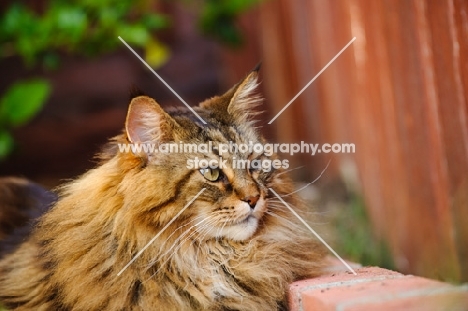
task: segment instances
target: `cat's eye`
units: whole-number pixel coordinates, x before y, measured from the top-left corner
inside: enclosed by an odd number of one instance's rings
[[[200,172],[204,177],[206,179],[212,182],[214,182],[218,181],[221,176],[221,173],[219,168],[213,168],[207,167],[209,168],[203,168],[199,170]]]

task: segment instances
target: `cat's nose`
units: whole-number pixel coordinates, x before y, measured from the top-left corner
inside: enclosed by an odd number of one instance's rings
[[[256,204],[258,201],[260,197],[260,195],[257,195],[253,196],[248,196],[241,200],[248,203],[251,209],[255,208]]]

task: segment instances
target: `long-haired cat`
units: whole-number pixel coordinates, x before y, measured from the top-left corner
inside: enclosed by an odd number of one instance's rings
[[[290,212],[268,189],[273,189],[300,212],[299,203],[291,193],[294,189],[283,168],[267,170],[249,167],[239,168],[233,165],[236,159],[270,161],[277,156],[237,151],[222,154],[223,167],[188,168],[189,159],[220,159],[220,151],[216,146],[233,142],[237,144],[264,143],[252,122],[253,108],[262,101],[256,94],[257,74],[256,69],[224,95],[206,100],[194,109],[207,125],[187,109],[165,111],[152,99],[146,96],[135,96],[131,101],[123,134],[110,141],[102,155],[102,164],[60,189],[58,201],[39,220],[30,236],[12,252],[0,259],[0,304],[16,310],[286,310],[288,283],[299,279],[314,276],[320,273],[322,250]],[[213,142],[212,150],[187,153],[143,152],[121,152],[118,147],[127,144],[163,144],[168,142],[198,144]],[[128,265],[140,251],[141,255]],[[198,193],[199,197],[186,206]]]

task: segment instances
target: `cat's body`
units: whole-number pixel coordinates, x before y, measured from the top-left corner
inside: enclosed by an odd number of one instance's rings
[[[232,168],[233,158],[272,158],[256,154],[224,154],[228,169],[187,169],[187,161],[190,157],[219,158],[219,154],[196,153],[186,154],[119,153],[116,144],[154,142],[226,143],[231,140],[238,143],[263,142],[248,119],[251,107],[258,99],[252,93],[256,85],[256,71],[224,95],[206,101],[194,109],[208,124],[204,125],[187,109],[167,113],[148,97],[140,96],[133,99],[127,116],[126,131],[110,143],[100,166],[60,189],[59,201],[40,220],[31,236],[12,253],[0,258],[0,303],[11,309],[30,310],[274,310],[287,308],[286,292],[289,282],[319,274],[321,249],[290,212],[267,188],[273,189],[293,206],[299,206],[293,196],[285,196],[293,191],[291,183],[280,170],[265,171]],[[158,234],[156,238],[127,269],[121,270]],[[179,216],[174,218],[198,193],[200,195]],[[175,218],[166,229],[162,229]]]

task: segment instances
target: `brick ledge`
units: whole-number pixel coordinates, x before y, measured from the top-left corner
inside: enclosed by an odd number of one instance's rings
[[[344,266],[338,261],[333,261],[332,268],[322,277],[295,282],[290,285],[289,295],[291,311],[354,311],[377,310],[389,311],[400,310],[417,310],[438,311],[443,310],[468,311],[468,285],[457,286],[442,282],[411,275],[406,275],[393,271],[376,267],[361,267],[357,264],[349,263],[358,275],[345,270]]]

